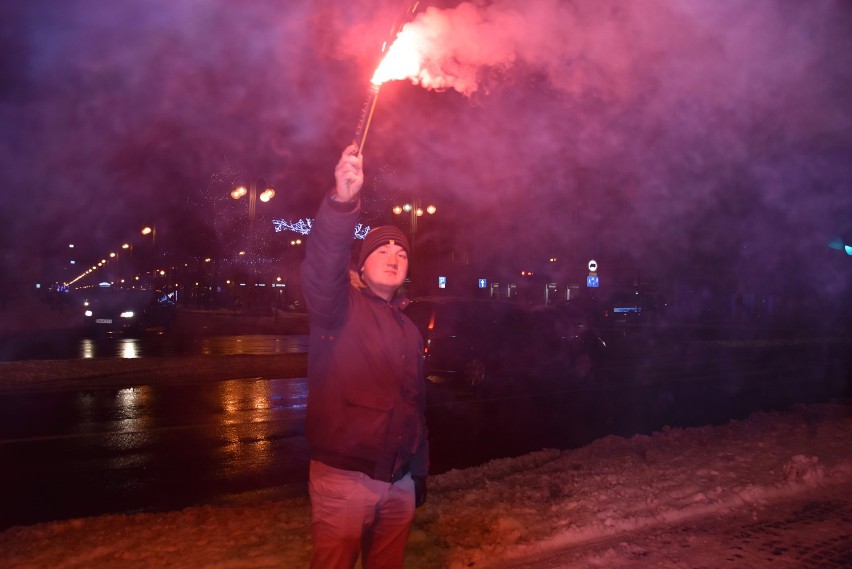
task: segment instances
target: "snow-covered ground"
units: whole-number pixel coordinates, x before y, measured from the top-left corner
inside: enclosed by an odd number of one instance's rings
[[[513,567],[568,567],[557,560],[583,545],[613,537],[627,550],[627,538],[640,530],[746,512],[757,520],[772,505],[820,488],[826,493],[852,495],[852,408],[843,404],[803,405],[785,411],[756,413],[747,419],[720,426],[664,429],[649,436],[605,437],[576,450],[546,450],[431,477],[428,503],[418,511],[409,545],[406,568]],[[308,498],[198,507],[161,514],[112,515],[12,528],[0,533],[0,566],[19,568],[289,568],[306,566],[310,551]],[[641,544],[641,556],[606,547],[596,549],[580,559],[573,555],[570,567],[718,567],[718,550],[701,551],[702,563],[685,565],[677,562],[679,552],[668,538],[647,536]]]

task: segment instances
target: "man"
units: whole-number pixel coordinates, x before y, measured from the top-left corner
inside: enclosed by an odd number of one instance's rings
[[[309,486],[312,508],[312,569],[354,568],[360,554],[364,569],[402,568],[405,548],[415,509],[424,502],[428,464],[428,441],[424,415],[425,391],[422,369],[422,339],[418,329],[401,311],[409,302],[398,293],[407,274],[409,245],[405,236],[396,226],[375,227],[364,239],[356,268],[364,287],[352,286],[349,273],[352,239],[360,211],[359,193],[363,184],[362,158],[353,144],[343,152],[335,170],[335,187],[323,200],[313,225],[302,267],[302,281],[309,317],[310,333],[306,435],[311,447]]]

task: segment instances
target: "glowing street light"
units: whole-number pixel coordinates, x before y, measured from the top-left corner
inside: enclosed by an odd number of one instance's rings
[[[154,256],[154,265],[151,269],[151,283],[150,281],[151,290],[155,289],[156,256],[156,245],[157,247],[156,238],[156,226],[152,225],[150,226],[146,226],[142,228],[141,233],[144,237],[150,235],[152,239],[152,248]]]
[[[256,233],[257,201],[268,204],[274,197],[276,192],[273,187],[261,178],[263,185],[258,189],[258,179],[252,178],[248,186],[240,184],[231,190],[230,195],[232,199],[237,200],[247,197],[248,201],[249,241],[247,249],[239,251],[238,256],[243,258],[251,267],[251,271],[254,280],[253,287],[262,286],[258,284],[258,272],[255,243],[257,238]],[[243,305],[244,309],[249,310],[256,301],[255,297],[256,292],[253,288]]]
[[[275,195],[275,192],[273,188],[268,188],[262,192],[259,196],[260,201],[266,203],[270,201]]]
[[[410,241],[409,242],[410,253],[413,258],[417,231],[418,220],[425,215],[434,215],[437,210],[435,205],[430,204],[423,208],[418,200],[413,201],[393,206],[392,210],[395,215],[402,215],[406,213],[409,215]],[[412,272],[412,268],[409,266],[409,276]]]
[[[248,195],[248,211],[250,239],[250,245],[249,249],[253,254],[254,248],[254,228],[256,217],[256,206],[258,198],[262,203],[268,203],[275,195],[275,189],[269,185],[258,195],[258,189],[256,181],[252,180],[248,187],[244,185],[240,185],[234,188],[230,194],[234,200],[238,200]]]
[[[435,205],[429,204],[424,208],[420,206],[419,201],[412,202],[407,202],[401,205],[396,205],[392,208],[393,214],[400,215],[407,212],[410,216],[410,229],[412,236],[412,243],[417,230],[418,219],[426,214],[433,215],[436,213],[437,209]]]
[[[146,226],[141,229],[141,234],[145,236],[151,235],[152,239],[152,246],[156,248],[156,226]]]
[[[248,188],[244,185],[240,185],[234,188],[230,194],[234,200],[238,200],[248,195],[249,203],[248,215],[250,223],[253,225],[256,215],[256,205],[257,199],[264,203],[268,203],[275,195],[275,189],[268,185],[258,196],[256,180],[252,180]]]

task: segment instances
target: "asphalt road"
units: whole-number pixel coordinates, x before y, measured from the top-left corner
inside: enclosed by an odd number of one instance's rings
[[[191,505],[248,498],[253,494],[295,495],[302,493],[307,471],[308,451],[303,432],[307,387],[305,379],[261,379],[176,383],[76,390],[17,392],[0,397],[0,491],[3,495],[0,527],[107,513],[172,510]]]

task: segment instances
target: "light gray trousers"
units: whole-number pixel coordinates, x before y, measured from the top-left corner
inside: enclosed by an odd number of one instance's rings
[[[313,546],[310,569],[352,569],[361,554],[363,569],[402,569],[406,545],[415,510],[414,486],[410,473],[394,484],[375,480],[361,472],[337,469],[312,459],[310,464],[309,489],[312,509],[311,522]]]

